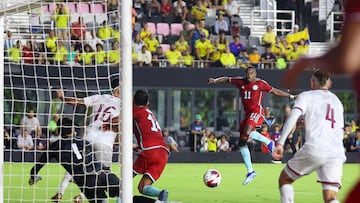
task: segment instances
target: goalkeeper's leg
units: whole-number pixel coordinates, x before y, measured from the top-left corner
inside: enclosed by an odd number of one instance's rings
[[[70,173],[66,172],[63,179],[60,184],[59,190],[58,190],[57,194],[56,194],[51,198],[53,202],[59,202],[61,200],[63,193],[64,195],[65,190],[68,186],[69,183],[72,179],[72,175]]]

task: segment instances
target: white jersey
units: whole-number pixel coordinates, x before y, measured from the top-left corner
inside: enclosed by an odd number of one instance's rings
[[[302,115],[304,115],[305,127],[305,143],[301,150],[306,150],[319,156],[330,157],[345,157],[342,140],[343,140],[343,126],[344,128],[343,106],[341,102],[335,94],[327,90],[312,90],[310,91],[306,91],[298,95],[293,108],[296,108],[302,111]]]
[[[106,132],[102,130],[102,124],[105,122],[110,122],[111,119],[119,115],[120,115],[120,98],[110,95],[95,95],[84,98],[84,104],[88,107],[92,107],[91,123],[90,123],[86,132],[86,138],[89,142],[94,143],[93,142],[106,144],[112,147],[115,141],[116,133],[111,131],[106,131]]]

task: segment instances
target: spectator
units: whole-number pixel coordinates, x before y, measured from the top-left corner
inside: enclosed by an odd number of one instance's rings
[[[91,30],[89,33],[88,35],[87,33],[85,44],[89,44],[93,50],[97,50],[96,49],[97,44],[99,44],[103,45],[103,41],[99,38],[96,36],[96,32],[95,30]]]
[[[24,132],[24,130],[26,130],[28,134],[32,135],[30,136],[35,136],[35,134],[41,134],[41,129],[39,120],[35,117],[35,114],[33,110],[30,110],[27,115],[27,116],[22,118],[20,124],[21,124],[20,131],[20,132]]]
[[[194,58],[191,54],[191,51],[190,46],[185,52],[185,56],[184,54],[183,59],[185,67],[194,67]]]
[[[224,4],[224,10],[226,15],[230,18],[234,16],[239,16],[240,12],[240,6],[236,0],[235,1],[233,0],[227,0],[227,3]]]
[[[16,43],[12,37],[12,32],[8,30],[7,29],[4,45],[4,50],[8,50],[13,47],[14,47]]]
[[[71,40],[75,42],[75,50],[80,51],[82,51],[82,45],[84,41],[85,39],[86,41],[86,29],[87,29],[82,16],[79,16],[78,18],[78,22],[72,24],[70,31],[71,35]]]
[[[35,44],[35,60],[37,64],[45,64],[47,63],[46,59],[45,54],[46,51],[44,42],[40,42],[38,46],[37,47],[35,42],[34,46]]]
[[[74,43],[70,43],[70,49],[67,56],[67,60],[66,63],[71,66],[71,65],[75,65],[73,64],[77,63],[78,59],[78,51],[75,50],[75,46]]]
[[[48,37],[46,39],[46,46],[48,54],[48,58],[51,58],[54,53],[56,52],[57,46],[56,47],[56,42],[58,39],[55,35],[55,33],[52,29],[49,33]]]
[[[275,42],[276,35],[274,31],[273,32],[273,27],[270,25],[269,24],[266,28],[266,32],[263,34],[262,39],[262,45],[266,47],[271,47]]]
[[[164,67],[166,67],[166,63],[165,59],[166,57],[164,51],[163,53],[163,48],[160,46],[158,46],[156,51],[153,55],[153,61],[152,59],[153,66]]]
[[[276,61],[276,57],[275,56],[271,51],[271,47],[266,47],[265,51],[266,52],[262,54],[261,57],[260,61],[263,63],[263,69],[272,69],[274,66],[274,62]]]
[[[269,128],[268,127],[266,124],[262,124],[261,129],[261,135],[262,135],[267,138],[271,140],[271,137],[269,132],[268,131]],[[267,153],[271,153],[270,152],[268,148],[267,145],[266,145],[263,143],[261,143],[261,152]]]
[[[162,130],[162,135],[163,133],[164,140],[166,144],[170,150],[171,151],[179,152],[178,145],[178,144],[174,139],[174,138],[170,136],[169,131],[169,130],[165,128],[165,129]]]
[[[234,38],[234,41],[229,44],[230,49],[231,53],[233,53],[236,58],[240,53],[243,48],[243,44],[240,41],[240,36],[238,35],[236,35],[232,38]]]
[[[142,48],[141,52],[138,53],[138,59],[137,57],[138,64],[140,67],[145,66],[152,66],[152,56],[150,51],[146,49],[148,48],[144,45]]]
[[[238,64],[240,68],[247,68],[250,64],[249,57],[247,53],[247,51],[248,50],[244,49],[239,53],[241,54],[237,57],[238,59]]]
[[[175,42],[176,49],[182,53],[183,56],[188,49],[189,49],[189,45],[188,41],[186,41],[184,36],[182,35],[181,34],[179,40]]]
[[[190,28],[190,23],[186,21],[184,21],[183,24],[183,29],[184,30],[180,31],[180,36],[184,36],[185,40],[189,42],[191,42],[193,33],[193,29]]]
[[[358,128],[359,130],[359,126],[357,125],[355,120],[351,120],[351,133],[355,133]]]
[[[234,55],[230,52],[230,48],[228,47],[226,47],[225,50],[225,52],[221,54],[220,59],[221,64],[223,67],[230,68],[234,68],[236,64],[236,59]]]
[[[85,44],[84,47],[84,51],[80,54],[79,55],[79,59],[78,59],[81,64],[86,65],[93,65],[94,52],[89,44]]]
[[[214,64],[210,66],[220,67],[222,66],[220,61],[220,57],[223,52],[223,51],[220,50],[219,46],[219,42],[216,40],[215,40],[212,45],[210,53],[210,59],[212,62]]]
[[[176,48],[175,44],[171,44],[169,50],[165,52],[165,56],[168,62],[168,65],[171,67],[177,66],[181,64],[181,62],[182,56],[180,51],[176,50]]]
[[[292,129],[287,138],[285,145],[289,145],[291,149],[293,154],[294,154],[298,151],[297,150],[296,144],[298,144],[298,138],[296,133],[295,132],[296,128],[296,124]],[[284,124],[286,120],[289,115],[290,115],[291,109],[290,105],[285,105],[284,110],[284,115],[283,122]]]
[[[160,8],[160,12],[163,17],[167,17],[171,15],[172,13],[172,9],[171,2],[168,1],[170,0],[161,0]]]
[[[290,43],[289,45],[287,41],[285,38],[281,40],[281,41],[284,51],[285,56],[283,57],[287,57],[293,50],[293,48]]]
[[[215,22],[214,29],[215,33],[218,34],[222,31],[226,33],[230,32],[229,31],[229,28],[227,23],[228,22],[223,19],[223,15],[219,13],[218,18]]]
[[[108,0],[107,3],[107,11],[114,11],[119,10],[119,1],[117,0]]]
[[[107,54],[104,50],[103,45],[100,43],[99,42],[96,46],[95,59],[95,64],[99,65],[100,64],[105,64],[107,59]]]
[[[203,20],[202,19],[199,23],[199,28],[202,34],[203,32],[208,40],[210,35],[210,34],[206,27],[205,21]]]
[[[143,27],[140,32],[140,36],[141,40],[145,41],[145,39],[150,38],[152,34],[156,34],[155,33],[151,33],[153,32],[148,28],[148,24],[147,23],[143,23]]]
[[[106,42],[112,43],[113,39],[112,41],[113,33],[113,29],[109,26],[107,21],[105,20],[104,20],[98,31],[98,34],[99,38],[105,42]]]
[[[227,136],[226,134],[222,134],[220,140],[217,141],[217,150],[220,152],[230,152],[231,150],[229,143],[227,140]]]
[[[192,5],[191,13],[190,13],[192,18],[194,19],[192,20],[199,21],[204,20],[207,15],[208,10],[207,10],[206,6],[204,6],[202,1],[200,0],[196,0],[196,3],[193,7]]]
[[[146,5],[145,0],[134,0],[133,8],[134,8],[136,13],[135,17],[137,21],[138,20],[144,17],[145,12],[144,12],[146,9]]]
[[[207,67],[208,65],[208,61],[209,59],[212,46],[210,41],[206,38],[206,35],[202,33],[200,36],[200,39],[195,42],[195,54],[197,61],[198,59],[201,64],[205,64],[203,66]]]
[[[211,132],[209,136],[207,141],[208,143],[208,152],[217,152],[217,140],[216,136],[214,132]]]
[[[205,127],[200,114],[196,114],[195,116],[195,120],[191,123],[190,128],[190,132],[189,143],[191,151],[198,151],[199,143],[200,145],[200,140],[201,136],[203,136],[205,131]]]
[[[278,143],[278,141],[281,135],[281,133],[280,129],[281,129],[279,124],[275,123],[273,127],[274,127],[274,131],[272,132],[271,133],[271,140],[275,143],[275,147]],[[275,159],[273,158],[272,162],[275,163],[281,163],[281,159]]]
[[[23,151],[27,151],[33,149],[33,140],[28,130],[24,128],[21,132],[23,132],[17,136],[17,148],[22,150]]]
[[[119,30],[120,18],[120,14],[119,10],[117,10],[109,14],[108,20],[109,18],[109,23],[112,29],[115,30]]]
[[[69,11],[64,4],[60,3],[56,3],[56,8],[52,17],[51,17],[54,21],[55,19],[55,25],[57,32],[57,37],[61,40],[68,40],[68,38],[67,31],[69,27],[70,17]]]
[[[293,49],[288,55],[287,53],[286,60],[289,62],[294,62],[300,59],[303,55],[301,51],[301,50],[298,49],[298,44],[294,42],[293,44],[292,42]]]
[[[241,34],[241,32],[239,23],[236,21],[235,20],[232,24],[230,31],[230,33],[233,37],[238,35],[239,37]]]
[[[134,47],[134,51],[137,53],[139,53],[141,51],[142,47],[144,44],[143,40],[141,39],[140,34],[136,33],[133,41],[132,46]]]
[[[298,48],[302,55],[306,55],[307,54],[309,49],[309,45],[307,44],[306,43],[305,39],[302,39],[299,41]]]
[[[63,41],[59,41],[58,39],[57,44],[57,48],[56,52],[54,56],[54,60],[55,64],[59,64],[63,65],[65,64],[67,60],[68,52],[64,45]]]
[[[12,143],[11,139],[10,134],[7,128],[5,126],[3,130],[4,144],[4,148],[6,149],[10,149],[11,145],[11,141]]]
[[[35,145],[34,149],[37,150],[46,150],[47,148],[47,142],[46,138],[45,138],[40,134],[41,135],[37,135],[34,140],[35,144]]]
[[[24,63],[30,64],[34,64],[34,49],[33,44],[31,40],[27,40],[26,45],[22,47],[22,55]]]
[[[182,0],[177,0],[173,2],[173,6],[175,18],[176,23],[177,22],[184,22],[187,18],[188,12],[186,2]]]
[[[299,25],[295,24],[293,28],[292,32],[289,32],[288,35],[298,33],[299,31]]]
[[[149,38],[145,38],[144,42],[147,48],[147,50],[151,52],[152,53],[156,52],[157,47],[160,45],[158,40],[156,39],[155,34],[151,34]]]
[[[216,39],[216,42],[217,40],[219,44],[218,46],[220,51],[224,52],[226,47],[230,46],[229,45],[229,43],[227,39],[226,40],[226,36],[225,32],[221,31],[220,30],[219,38]]]
[[[265,124],[269,127],[267,128],[271,130],[273,126],[276,122],[276,118],[272,115],[271,109],[270,107],[266,107],[265,110],[264,120],[264,124]]]
[[[160,15],[160,3],[156,0],[150,0],[147,6],[148,12],[148,17],[151,18],[151,16],[156,16]]]
[[[51,120],[48,125],[48,128],[49,134],[55,134],[55,132],[58,126],[57,127],[57,123],[60,118],[59,114],[55,114]]]
[[[278,58],[282,57],[286,57],[285,50],[284,51],[284,46],[281,41],[281,38],[278,36],[276,36],[275,39],[275,44],[274,42],[271,46],[271,50],[274,55]]]
[[[195,45],[195,43],[199,38],[200,40],[202,31],[200,24],[200,21],[196,21],[195,23],[195,27],[196,28],[192,29],[191,38],[191,46],[194,52],[195,49],[194,47]]]
[[[112,44],[112,48],[108,53],[108,63],[117,64],[120,62],[120,56],[119,43],[117,42],[113,42]]]
[[[259,68],[259,64],[261,56],[259,54],[257,50],[257,48],[253,48],[251,51],[251,53],[249,55],[249,61],[252,66],[258,69]]]
[[[208,139],[211,133],[212,133],[210,129],[206,129],[201,138],[200,143],[200,152],[208,152]]]
[[[355,133],[355,137],[352,140],[350,147],[351,152],[360,152],[360,129],[357,129]]]
[[[346,150],[346,152],[350,152],[351,150],[350,145],[351,147],[351,143],[352,137],[351,129],[350,125],[346,124],[344,126],[344,132],[343,143],[344,147]]]

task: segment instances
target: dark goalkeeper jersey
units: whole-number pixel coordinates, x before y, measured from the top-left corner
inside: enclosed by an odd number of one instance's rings
[[[64,167],[66,171],[70,173],[73,177],[78,186],[83,186],[84,182],[85,174],[90,173],[95,171],[94,163],[92,157],[92,147],[89,142],[79,138],[74,137],[72,138],[60,139],[50,145],[47,151],[43,152],[37,162],[31,170],[30,175],[37,175],[41,168],[52,159],[59,163]]]

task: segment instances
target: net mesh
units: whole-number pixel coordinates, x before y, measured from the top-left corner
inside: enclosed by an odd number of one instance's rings
[[[115,78],[120,78],[120,51],[119,0],[102,1],[98,0],[82,1],[67,1],[5,0],[0,3],[0,13],[4,18],[4,132],[4,202],[50,202],[52,197],[59,191],[59,186],[65,171],[58,163],[51,163],[42,168],[39,174],[43,179],[31,187],[28,182],[31,168],[38,159],[41,153],[47,150],[50,144],[59,138],[55,131],[56,123],[54,119],[66,117],[73,119],[76,128],[77,136],[83,137],[91,119],[91,109],[87,108],[82,105],[68,105],[58,98],[58,90],[63,89],[66,97],[82,98],[96,94],[111,94],[111,81]],[[74,202],[73,198],[81,192],[74,183],[70,183],[62,197],[62,202]],[[120,148],[117,142],[114,147],[114,155],[113,160],[117,160]],[[120,164],[112,164],[112,171],[119,176]],[[30,124],[22,125],[25,121],[33,116],[38,122],[31,119]]]

